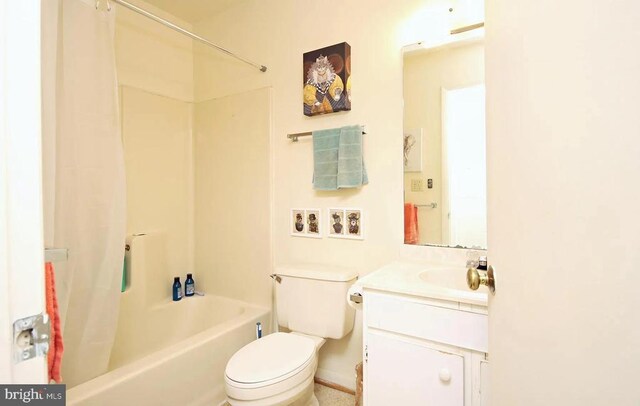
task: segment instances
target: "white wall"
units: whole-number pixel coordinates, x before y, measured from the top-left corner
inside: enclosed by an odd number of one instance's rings
[[[412,16],[430,2],[414,0],[401,2],[376,1],[324,2],[303,2],[292,0],[248,0],[210,19],[193,25],[197,32],[234,51],[268,66],[269,72],[265,73],[195,44],[195,100],[203,100],[270,86],[273,93],[273,146],[274,150],[273,205],[273,241],[275,265],[292,262],[309,261],[355,267],[365,274],[396,258],[403,242],[402,149],[402,45],[418,41],[425,22],[411,25]],[[352,124],[366,124],[368,134],[364,136],[364,152],[370,183],[361,189],[332,192],[315,192],[311,185],[313,161],[311,139],[305,137],[295,144],[286,139],[286,134],[342,126]],[[310,118],[302,114],[302,56],[305,52],[344,41],[352,46],[353,92],[353,111]],[[324,210],[331,206],[361,207],[365,214],[366,237],[364,241],[349,241],[325,238],[320,240],[290,237],[289,232],[289,209],[295,207],[320,208]],[[339,341],[330,341],[322,348],[319,375],[349,387],[355,387],[353,375],[355,364],[361,360],[361,331],[358,318],[354,333]]]
[[[484,47],[482,43],[473,43],[467,45],[422,53],[415,53],[404,56],[404,99],[405,103],[404,120],[404,130],[423,128],[422,152],[423,150],[423,172],[408,172],[404,174],[405,201],[415,204],[425,204],[436,202],[439,206],[435,209],[425,208],[418,208],[418,220],[420,236],[419,244],[442,244],[442,212],[445,208],[442,198],[443,189],[442,158],[442,117],[441,94],[442,88],[452,89],[484,83]],[[428,178],[433,179],[433,189],[427,189],[423,192],[411,192],[411,179],[422,179],[426,182]]]
[[[205,292],[246,301],[271,308],[271,225],[272,221],[270,201],[271,189],[270,130],[271,124],[270,89],[264,88],[244,93],[198,103],[195,107],[195,264],[196,275],[201,275],[197,282]]]

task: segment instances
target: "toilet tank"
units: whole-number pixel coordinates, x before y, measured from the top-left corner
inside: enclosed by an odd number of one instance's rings
[[[275,283],[276,301],[276,311],[279,325],[293,331],[325,338],[339,339],[345,336],[353,329],[355,314],[355,309],[349,306],[347,300],[347,292],[351,285],[357,280],[358,272],[352,269],[330,266],[303,264],[276,267],[276,274],[280,277],[280,281]]]

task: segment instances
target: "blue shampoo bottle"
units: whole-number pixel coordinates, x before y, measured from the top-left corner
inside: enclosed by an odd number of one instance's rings
[[[173,301],[178,301],[182,299],[182,289],[179,277],[174,277],[173,290]]]
[[[193,296],[195,293],[195,282],[193,278],[191,273],[187,273],[187,278],[185,282],[185,296]]]

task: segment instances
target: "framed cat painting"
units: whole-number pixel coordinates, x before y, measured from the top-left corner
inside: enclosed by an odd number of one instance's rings
[[[311,116],[351,110],[351,48],[348,43],[344,42],[335,45],[304,53],[303,58],[303,110],[305,115]]]

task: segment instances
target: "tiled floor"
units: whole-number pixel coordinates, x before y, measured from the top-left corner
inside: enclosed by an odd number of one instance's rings
[[[319,402],[319,406],[353,406],[355,402],[355,399],[353,395],[349,394],[330,388],[323,385],[315,384],[314,389],[315,394]],[[227,403],[225,403],[225,406],[230,405]]]

